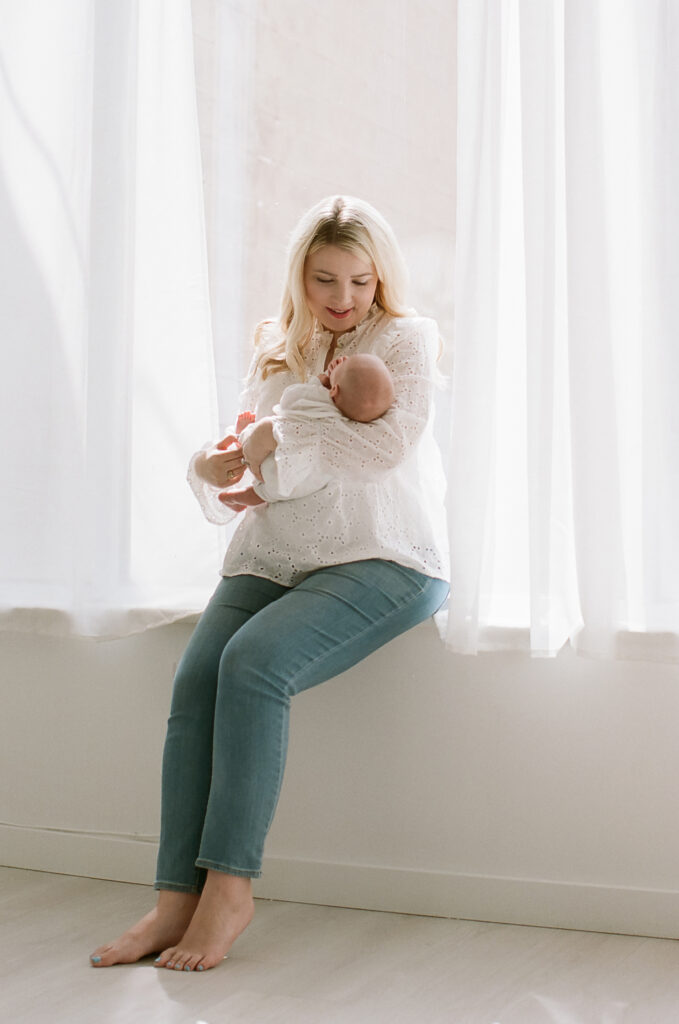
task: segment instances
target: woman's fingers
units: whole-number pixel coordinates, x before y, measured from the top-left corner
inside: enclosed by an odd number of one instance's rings
[[[226,474],[227,481],[229,486],[238,482],[243,477],[245,470],[245,466],[241,465],[237,468],[227,469]]]
[[[216,448],[223,451],[229,448],[230,446],[238,443],[238,439],[236,435],[229,434],[215,445],[215,449]]]
[[[226,487],[240,480],[245,470],[246,466],[241,447],[233,436],[229,435],[208,451],[204,458],[205,470],[201,475],[211,484],[218,487]],[[222,446],[228,443],[232,445],[227,449]]]
[[[228,491],[217,495],[220,501],[233,511],[238,512],[244,511],[247,506],[240,504],[232,498]]]
[[[233,503],[239,503],[248,508],[261,506],[266,503],[265,499],[261,498],[256,492],[253,486],[244,488],[232,489],[227,492]]]

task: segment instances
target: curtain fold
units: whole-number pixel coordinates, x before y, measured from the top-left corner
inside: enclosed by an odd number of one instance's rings
[[[671,401],[676,368],[677,202],[670,185],[677,173],[677,13],[663,0],[641,5],[630,0],[505,0],[501,3],[460,0],[458,26],[459,98],[457,307],[452,456],[449,467],[453,590],[446,639],[453,649],[468,652],[509,647],[553,656],[568,639],[580,654],[675,659],[679,654],[679,548],[675,524],[679,494],[676,403]]]
[[[458,52],[466,52],[466,59],[458,61],[458,123],[455,312],[455,334],[465,343],[456,345],[452,386],[449,494],[455,495],[456,484],[463,488],[449,506],[449,530],[451,541],[451,590],[448,615],[448,640],[455,649],[471,654],[478,649],[480,594],[484,541],[489,531],[491,478],[487,470],[493,459],[497,349],[499,229],[499,192],[498,177],[501,113],[502,21],[492,17],[489,4],[478,4],[473,17],[465,18],[463,9],[458,12]]]
[[[113,5],[84,0],[29,0],[4,7],[0,56],[3,187],[0,202],[3,233],[1,391],[3,500],[0,513],[0,627],[95,636],[123,635],[197,612],[214,583],[221,542],[203,522],[185,484],[186,464],[199,439],[216,433],[216,409],[189,0],[123,0]]]

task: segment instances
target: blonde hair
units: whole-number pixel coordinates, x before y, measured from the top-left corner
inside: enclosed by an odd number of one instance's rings
[[[316,326],[316,320],[307,305],[304,280],[306,258],[325,246],[334,246],[369,259],[374,266],[378,279],[374,303],[392,317],[408,316],[405,299],[408,277],[405,262],[392,229],[383,217],[368,203],[351,196],[329,196],[314,206],[303,216],[292,234],[287,252],[285,282],[278,321],[266,320],[259,323],[255,330],[256,361],[255,372],[260,371],[264,380],[271,373],[289,369],[303,382],[308,377],[305,357]],[[267,336],[273,333],[275,340],[267,345]],[[279,329],[273,332],[268,329],[272,325]]]

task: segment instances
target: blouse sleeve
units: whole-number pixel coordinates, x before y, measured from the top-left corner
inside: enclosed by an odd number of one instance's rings
[[[305,497],[326,486],[333,477],[328,473],[309,473],[300,481],[290,489],[290,481],[285,486],[281,486],[278,469],[278,447],[275,452],[266,458],[260,468],[264,482],[254,481],[254,491],[267,502],[281,501]]]
[[[436,376],[435,366],[438,341],[438,329],[435,321],[419,317],[393,321],[389,331],[375,341],[371,351],[382,358],[392,373],[396,399],[386,414],[371,423],[360,423],[341,417],[309,423],[290,422],[274,419],[273,428],[277,443],[276,460],[281,490],[288,493],[308,478],[328,474],[334,479],[349,483],[377,481],[395,469],[413,452],[429,418]]]
[[[190,461],[187,474],[187,480],[207,520],[216,525],[224,525],[230,522],[239,514],[229,508],[220,501],[218,496],[227,488],[217,488],[203,480],[196,471],[196,463],[200,455],[211,448],[215,442],[209,441],[204,444],[200,450],[193,455]],[[239,409],[245,411],[254,409],[257,401],[257,384],[254,372],[257,358],[253,355],[245,385],[239,397]],[[235,434],[235,426],[227,428],[226,434]],[[241,481],[237,486],[243,486]]]
[[[238,513],[229,508],[220,501],[218,495],[223,492],[225,488],[217,488],[203,480],[198,474],[195,467],[198,457],[204,452],[210,449],[215,442],[210,440],[201,449],[192,456],[188,467],[187,480],[207,520],[216,525],[224,525],[233,520]]]

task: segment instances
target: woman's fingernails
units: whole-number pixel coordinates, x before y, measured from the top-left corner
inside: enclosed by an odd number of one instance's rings
[[[184,970],[186,971],[190,971],[191,969],[189,965],[185,965]]]
[[[161,959],[161,956],[158,956],[155,960],[154,962],[157,963],[159,963]]]
[[[98,955],[94,955],[90,957],[92,963],[97,963],[101,962],[102,957]]]
[[[199,971],[203,971],[204,970],[204,966],[201,964],[200,963],[197,967],[198,972]]]

